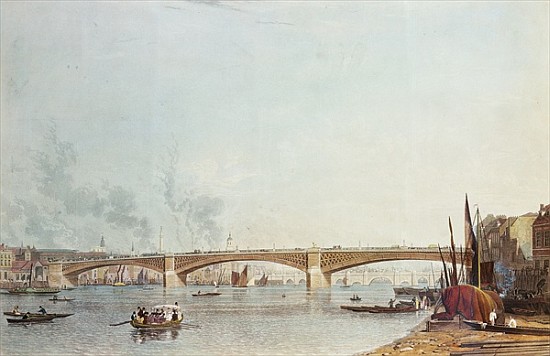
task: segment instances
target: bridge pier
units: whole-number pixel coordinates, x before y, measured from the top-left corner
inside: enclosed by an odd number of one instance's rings
[[[182,278],[175,272],[175,257],[172,253],[171,255],[165,255],[164,260],[163,284],[164,288],[169,288],[182,287],[186,286],[185,279],[186,281],[186,275],[183,275]]]
[[[53,263],[48,266],[48,286],[56,288],[69,287],[73,287],[78,285],[78,276],[74,277],[75,276],[65,276],[62,271],[62,263]]]
[[[307,289],[311,290],[321,288],[331,288],[331,281],[332,273],[323,273],[321,270],[321,255],[320,248],[309,248],[307,251],[307,260],[306,281],[306,285]]]

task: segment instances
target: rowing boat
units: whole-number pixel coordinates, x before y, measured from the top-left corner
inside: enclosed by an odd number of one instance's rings
[[[7,322],[10,323],[30,323],[45,322],[50,321],[54,319],[54,316],[50,315],[42,315],[38,316],[30,316],[26,318],[6,318]]]
[[[200,293],[201,292],[192,294],[192,296],[217,296],[222,294],[219,292],[214,292]]]
[[[174,321],[170,320],[162,323],[141,323],[137,320],[135,319],[130,322],[130,323],[134,328],[141,329],[170,329],[179,327],[182,321],[182,318],[179,319]]]
[[[71,301],[75,299],[73,298],[65,298],[67,297],[62,298],[58,298],[54,297],[55,298],[49,298],[50,301],[56,301],[54,302],[63,301]]]
[[[74,314],[75,313],[64,313],[66,314],[60,313],[50,313],[43,315],[45,314],[37,313],[29,313],[29,316],[33,317],[50,316],[53,318],[61,318],[70,316]],[[27,313],[25,313],[3,312],[5,313],[2,314],[9,316],[16,316],[21,317],[25,315]]]
[[[358,306],[352,305],[341,305],[341,309],[352,310],[350,311],[359,312],[382,313],[397,313],[414,312],[419,310],[412,307],[399,307],[393,308],[378,306],[366,306],[362,305]]]
[[[541,336],[550,336],[550,328],[523,327],[511,327],[504,325],[492,325],[478,321],[472,320],[463,320],[463,322],[472,328],[476,330],[484,331],[499,332],[510,334],[534,335]]]
[[[165,321],[159,322],[157,318],[149,316],[147,312],[143,317],[137,317],[130,321],[131,326],[137,329],[171,329],[179,327],[183,319],[179,306],[176,304],[174,305],[157,305],[152,308],[155,312],[166,312],[166,319],[162,318]],[[172,318],[176,318],[176,320],[172,320]]]

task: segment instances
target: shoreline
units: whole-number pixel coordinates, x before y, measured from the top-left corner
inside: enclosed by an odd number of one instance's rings
[[[394,355],[398,355],[438,354],[447,355],[453,352],[466,352],[474,350],[476,348],[460,346],[463,344],[481,343],[485,342],[490,343],[497,343],[501,342],[505,343],[514,342],[519,344],[523,343],[542,342],[548,343],[548,346],[540,346],[540,355],[546,355],[550,354],[550,341],[548,336],[541,336],[509,334],[482,331],[466,328],[462,329],[439,331],[426,331],[426,322],[431,319],[431,314],[410,330],[406,336],[397,339],[388,344],[377,347],[373,350],[356,353],[354,356],[361,356],[374,355],[379,356]],[[519,326],[545,328],[550,328],[550,315],[539,315],[532,317],[514,316]],[[512,315],[506,314],[507,318]]]

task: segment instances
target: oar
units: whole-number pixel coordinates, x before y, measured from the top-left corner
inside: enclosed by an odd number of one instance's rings
[[[179,325],[193,328],[200,328],[200,325],[193,324],[183,323]]]
[[[110,326],[118,326],[129,323],[132,321],[130,320],[126,321],[124,321],[119,323],[113,324],[108,325]]]

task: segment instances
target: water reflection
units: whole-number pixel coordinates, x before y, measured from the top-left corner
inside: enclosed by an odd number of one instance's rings
[[[174,329],[166,330],[145,330],[139,329],[141,330],[134,330],[131,335],[132,339],[135,343],[142,344],[146,342],[153,341],[171,341],[176,340],[179,334],[179,331]]]

